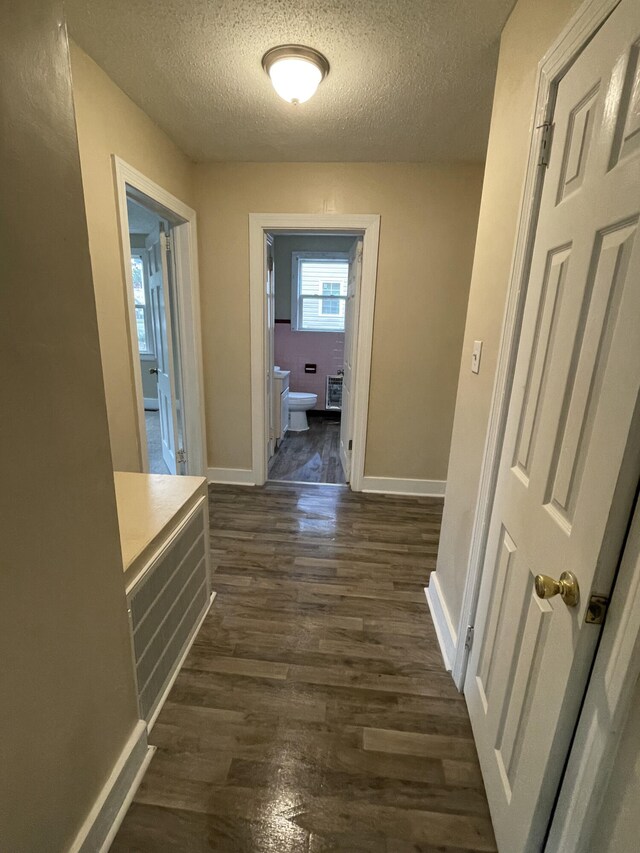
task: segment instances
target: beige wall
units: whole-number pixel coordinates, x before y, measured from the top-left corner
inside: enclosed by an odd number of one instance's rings
[[[117,218],[117,207],[111,158],[114,153],[185,203],[193,207],[192,180],[192,164],[166,136],[110,79],[80,48],[72,43],[71,52],[74,96],[93,276],[94,280],[113,461],[115,470],[141,470],[132,357]]]
[[[503,30],[480,215],[455,412],[443,523],[437,567],[437,573],[447,607],[454,624],[459,620],[468,564],[470,541],[499,343],[521,196],[527,160],[538,63],[579,5],[581,0],[519,0]],[[484,341],[480,375],[470,373],[470,361],[474,339]]]
[[[11,853],[64,853],[82,824],[138,720],[137,715],[97,325],[61,1],[29,0],[3,5],[0,20],[0,82],[4,132],[1,138],[0,195],[12,202],[1,207],[0,250],[3,267],[0,294],[0,361],[6,405],[0,406],[0,433],[2,437],[2,487],[0,491],[0,673],[0,848]]]
[[[374,476],[445,479],[483,167],[473,164],[430,166],[417,164],[202,164],[195,169],[196,205],[199,215],[200,265],[209,466],[233,468],[251,468],[250,320],[249,295],[248,216],[249,212],[323,213],[373,213],[381,215],[379,270],[375,312],[369,423],[365,473]]]

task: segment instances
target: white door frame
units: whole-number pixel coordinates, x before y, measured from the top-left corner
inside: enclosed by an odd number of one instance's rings
[[[136,395],[140,471],[148,472],[148,460],[141,367],[138,352],[134,299],[130,260],[129,224],[127,205],[127,187],[133,188],[183,221],[172,228],[175,259],[175,280],[178,314],[181,363],[183,422],[186,457],[186,473],[203,477],[206,472],[206,447],[205,440],[203,362],[202,356],[196,214],[194,210],[115,155],[112,155],[117,202],[123,270],[129,319],[129,333],[130,355]]]
[[[463,688],[469,652],[464,640],[469,627],[474,625],[489,528],[493,506],[517,353],[543,182],[545,166],[540,165],[545,126],[552,121],[558,84],[566,72],[620,0],[586,0],[539,63],[535,103],[531,123],[530,147],[512,262],[495,379],[471,541],[469,561],[451,676],[459,690]]]
[[[252,478],[255,485],[263,485],[267,478],[268,400],[265,392],[266,360],[266,342],[265,233],[307,231],[328,234],[360,233],[363,238],[363,254],[357,339],[353,425],[353,444],[351,489],[361,492],[364,472],[369,403],[369,393],[380,222],[380,216],[371,214],[257,214],[249,214],[251,338],[252,440]]]

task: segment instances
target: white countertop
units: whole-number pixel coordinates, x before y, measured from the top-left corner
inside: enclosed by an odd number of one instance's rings
[[[123,569],[125,573],[143,554],[152,550],[165,531],[176,523],[202,495],[206,495],[206,479],[202,477],[115,472],[114,476],[123,563]]]

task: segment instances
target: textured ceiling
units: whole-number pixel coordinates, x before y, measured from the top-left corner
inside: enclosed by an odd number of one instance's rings
[[[65,0],[71,36],[108,74],[194,161],[426,161],[452,159],[479,160],[485,156],[499,35],[515,0],[223,0]],[[260,64],[265,50],[287,42],[308,44],[325,53],[332,67],[329,75],[310,102],[294,107],[278,98]]]

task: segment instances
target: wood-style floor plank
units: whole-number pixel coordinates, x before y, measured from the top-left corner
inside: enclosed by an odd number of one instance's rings
[[[260,489],[218,486],[210,488],[211,549],[216,599],[151,734],[157,752],[111,849],[116,853],[444,853],[493,853],[496,847],[465,703],[443,667],[423,591],[434,566],[442,505],[437,499],[354,494],[341,487],[271,483]]]
[[[345,479],[339,453],[340,439],[340,419],[334,415],[311,411],[308,415],[309,430],[301,432],[288,431],[269,464],[269,479],[279,481],[290,481],[332,484],[345,484]]]

